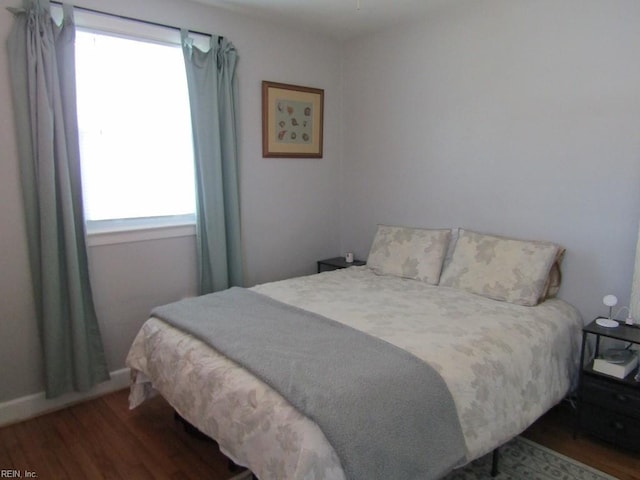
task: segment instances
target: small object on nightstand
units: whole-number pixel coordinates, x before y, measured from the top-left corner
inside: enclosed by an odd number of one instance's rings
[[[321,260],[317,262],[317,269],[318,273],[351,267],[352,266],[361,266],[367,263],[364,261],[358,260],[354,258],[352,262],[348,263],[345,257],[335,257],[330,259]]]
[[[347,254],[346,252],[345,259],[346,263],[353,263],[354,261],[354,256],[352,252],[348,252]]]
[[[634,354],[634,352],[628,349],[618,348],[610,348],[604,352],[601,358],[606,361],[610,363],[617,364],[624,364],[628,362]]]
[[[609,349],[599,358],[594,359],[593,368],[594,371],[622,379],[626,378],[636,367],[638,364],[638,358],[634,351],[623,349]]]
[[[596,321],[597,324],[604,327],[610,328],[614,328],[619,326],[618,322],[614,320],[605,318],[598,318]]]

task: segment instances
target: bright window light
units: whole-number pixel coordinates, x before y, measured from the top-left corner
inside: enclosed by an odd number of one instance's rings
[[[78,30],[76,36],[76,65],[77,101],[85,217],[88,222],[125,219],[193,215],[195,210],[193,151],[190,113],[185,68],[180,46],[132,39],[89,31]]]

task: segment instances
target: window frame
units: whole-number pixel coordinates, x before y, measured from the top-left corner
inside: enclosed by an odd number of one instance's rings
[[[196,236],[196,212],[192,214],[122,219],[111,219],[94,221],[85,219],[85,231],[88,246],[93,246],[189,236]],[[76,10],[74,14],[74,22],[77,29],[94,33],[115,36],[138,41],[144,41],[166,45],[181,46],[181,35],[178,29],[149,24],[129,19],[125,19],[95,12]],[[204,35],[190,33],[190,37],[194,39],[194,44],[204,51],[209,50],[210,38]],[[57,21],[62,18],[62,7],[51,5],[52,17]]]
[[[90,221],[85,222],[88,247],[152,240],[192,236],[196,236],[195,214],[187,215],[125,219]]]

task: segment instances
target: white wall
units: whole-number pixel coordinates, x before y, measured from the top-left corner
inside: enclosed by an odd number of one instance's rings
[[[485,232],[558,242],[567,248],[561,297],[577,305],[587,320],[605,311],[600,301],[607,292],[618,295],[622,305],[628,305],[640,205],[640,28],[640,2],[633,0],[547,0],[525,1],[497,0],[455,0],[432,12],[426,19],[347,43],[344,50],[344,160],[342,170],[342,247],[365,258],[377,223],[438,227],[464,227]]]
[[[120,14],[227,36],[239,50],[239,141],[242,224],[247,285],[314,272],[317,259],[337,254],[339,245],[338,210],[339,133],[340,65],[337,43],[328,38],[248,18],[222,10],[178,0],[111,1],[85,0],[75,4]],[[90,259],[96,305],[110,370],[115,371],[124,367],[125,356],[135,334],[153,306],[175,300],[196,292],[196,262],[193,236],[90,247]],[[4,47],[0,51],[0,268],[0,403],[40,392],[43,387],[26,249],[6,51]],[[261,80],[267,80],[325,88],[324,159],[263,159],[261,154]],[[0,41],[4,46],[12,24],[12,17],[5,7],[22,5],[19,0],[0,0]]]

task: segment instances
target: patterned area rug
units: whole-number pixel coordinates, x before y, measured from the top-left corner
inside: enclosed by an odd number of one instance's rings
[[[561,454],[521,437],[518,437],[500,448],[499,465],[499,474],[495,477],[491,477],[492,454],[487,455],[475,461],[463,468],[448,475],[444,480],[538,480],[617,480],[616,478],[587,466]]]
[[[583,480],[618,480],[613,477],[521,437],[518,437],[500,448],[499,473],[496,477],[491,477],[491,472],[492,455],[490,454],[475,461],[465,467],[450,474],[442,480]],[[251,472],[244,472],[233,477],[229,480],[251,480]]]

